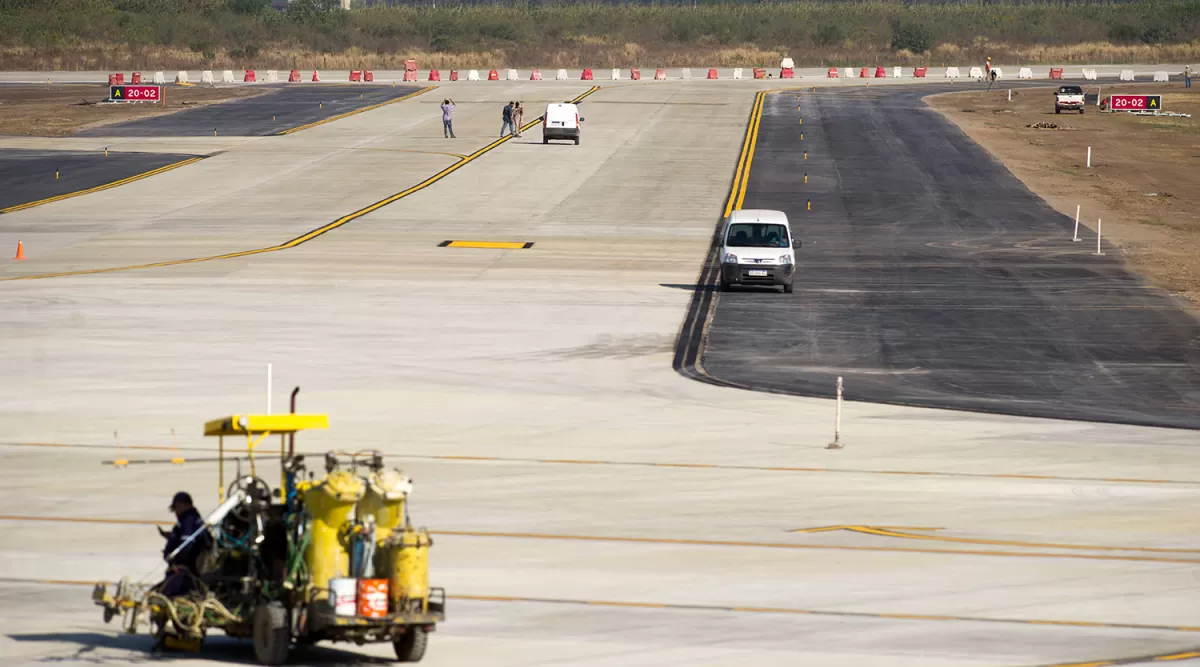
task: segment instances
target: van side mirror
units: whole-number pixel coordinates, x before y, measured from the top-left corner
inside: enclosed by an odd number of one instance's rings
[[[581,117],[579,118],[579,122],[584,122],[585,120],[585,118]]]

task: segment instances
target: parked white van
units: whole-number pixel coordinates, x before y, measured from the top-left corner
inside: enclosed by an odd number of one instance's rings
[[[581,124],[584,119],[579,116],[579,110],[577,105],[573,103],[552,103],[547,105],[546,111],[543,117],[543,144],[548,143],[551,139],[558,140],[573,140],[577,146],[580,142],[580,134]]]
[[[726,220],[722,237],[720,287],[724,291],[736,286],[782,286],[785,293],[792,293],[795,270],[795,259],[794,250],[802,245],[792,234],[787,217],[783,212],[771,210],[738,210],[732,212]]]

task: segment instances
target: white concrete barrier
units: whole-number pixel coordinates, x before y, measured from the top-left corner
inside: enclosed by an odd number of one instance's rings
[[[467,80],[470,81],[480,81],[480,76],[478,70],[469,70]]]
[[[266,74],[266,81],[271,83],[278,82],[278,74],[277,70],[268,70]]]
[[[680,78],[686,80],[691,80],[691,73],[690,68],[682,68]]]
[[[201,83],[206,84],[212,85],[214,82],[214,76],[212,71],[206,70],[201,73]]]
[[[162,85],[166,83],[165,78],[165,73],[162,71],[156,71],[153,76],[152,82],[158,85]]]
[[[902,67],[896,65],[893,69],[893,75],[892,73],[893,78],[902,78]]]
[[[970,70],[970,78],[979,79],[984,79],[984,74],[982,68],[978,67],[972,67]]]
[[[1167,72],[1162,70],[1154,72],[1153,82],[1169,82],[1169,76]]]
[[[224,70],[222,73],[222,83],[234,83],[234,76],[232,70]]]
[[[1132,70],[1125,69],[1127,70],[1121,70],[1119,77],[1120,81],[1135,81],[1135,76]]]
[[[743,68],[734,68],[733,73],[733,79],[743,79]]]
[[[177,72],[175,83],[188,83],[188,75],[187,71],[181,71],[183,70]]]
[[[1003,77],[1003,73],[1002,68],[994,67],[990,70],[994,73],[996,80],[1001,80]]]
[[[611,80],[620,80],[621,76],[620,75],[620,69],[616,68],[611,68]]]
[[[945,71],[945,78],[953,79],[961,77],[958,67],[948,67]]]
[[[1019,69],[1018,78],[1021,79],[1033,79],[1032,69],[1028,67],[1023,67]]]
[[[843,67],[841,71],[840,78],[853,78],[855,75],[854,68],[850,67]]]
[[[1097,80],[1097,73],[1096,69],[1082,69],[1082,75],[1085,80]]]
[[[569,79],[568,77],[566,69],[558,69],[556,74],[555,79],[560,81]]]
[[[514,69],[507,69],[506,74],[506,80],[512,81],[519,80],[519,75],[518,70]]]

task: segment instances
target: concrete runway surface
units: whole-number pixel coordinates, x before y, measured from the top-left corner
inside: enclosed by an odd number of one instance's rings
[[[843,419],[843,450],[831,450],[832,401],[741,390],[692,381],[671,369],[676,337],[741,156],[758,83],[603,86],[585,99],[583,143],[542,146],[536,126],[518,140],[496,141],[502,101],[520,98],[531,108],[589,93],[587,84],[544,82],[454,86],[286,136],[233,141],[202,161],[142,181],[0,217],[0,248],[24,234],[30,261],[2,264],[0,311],[6,381],[0,384],[0,527],[0,663],[121,664],[146,660],[147,636],[125,637],[90,604],[88,581],[156,575],[160,541],[153,528],[172,492],[187,488],[206,512],[216,497],[215,444],[198,436],[205,419],[264,409],[264,365],[274,363],[276,410],[292,386],[301,385],[300,410],[330,413],[331,429],[299,436],[302,450],[379,448],[416,480],[412,516],[433,531],[432,579],[449,593],[448,619],[432,638],[424,665],[741,665],[1018,666],[1182,662],[1200,652],[1200,606],[1196,605],[1200,452],[1196,432],[848,402]],[[296,654],[295,664],[383,663],[391,647],[338,645]],[[214,637],[207,652],[171,664],[210,665],[252,661],[249,645]],[[446,94],[457,99],[456,141],[442,138],[438,104]],[[533,242],[526,250],[438,247],[446,240]]]
[[[842,374],[854,400],[1200,429],[1200,323],[1177,301],[1124,268],[1120,252],[1108,245],[1097,257],[1095,236],[1072,243],[1072,220],[1051,209],[986,152],[920,100],[938,88],[912,87],[899,91],[870,90],[770,96],[763,113],[743,208],[784,209],[802,241],[794,296],[763,289],[722,294],[717,302],[702,362],[711,376],[737,385],[808,395],[827,395]]]

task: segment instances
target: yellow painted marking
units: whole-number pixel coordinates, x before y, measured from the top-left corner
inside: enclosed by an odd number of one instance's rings
[[[793,550],[818,550],[902,553],[949,556],[962,555],[1026,558],[1049,558],[1090,560],[1200,564],[1200,559],[1166,558],[1147,556],[1082,554],[1042,552],[1018,552],[954,549],[926,549],[906,547],[862,546],[702,539],[682,538],[662,538],[606,535],[550,534],[525,532],[466,531],[436,530],[437,534],[444,536],[618,543],[716,547],[759,548]],[[68,517],[0,515],[0,520],[40,522],[83,522],[158,525],[156,521],[114,520]]]
[[[292,128],[278,132],[277,135],[287,135],[359,114],[413,98],[437,88],[437,86],[428,86],[407,95],[380,103],[368,106],[328,118]]]
[[[5,214],[27,209],[63,200],[106,190],[147,178],[200,161],[204,157],[194,157],[125,178],[90,188],[8,207],[0,210],[0,214]]]
[[[399,200],[429,187],[506,142],[512,137],[506,136],[497,139],[414,186],[353,212],[286,242],[273,246],[209,256],[125,266],[0,278],[0,282],[28,280],[98,274],[183,265],[251,256],[294,248]],[[600,89],[594,85],[590,90],[575,98],[576,103]]]
[[[479,241],[465,241],[455,240],[447,243],[442,247],[461,248],[496,249],[524,249],[529,247],[533,244],[522,242],[501,242]]]
[[[1070,626],[1092,626],[1121,629],[1200,632],[1200,628],[1185,628],[1138,624],[1053,621],[965,616],[910,614],[886,614],[862,611],[843,611],[791,608],[765,607],[737,607],[716,605],[608,600],[599,600],[518,596],[460,594],[447,595],[452,600],[581,605],[625,608],[632,607],[675,610],[732,612],[766,614],[808,615],[925,621],[944,621],[1013,624],[1037,623]],[[112,582],[54,579],[29,579],[2,577],[0,582],[82,586],[93,586],[97,584]],[[1056,665],[1052,667],[1079,667],[1115,664],[1112,660],[1092,663],[1076,663],[1069,665]]]
[[[923,535],[900,532],[882,527],[860,526],[844,526],[840,528],[850,531],[888,537],[968,544],[976,544],[996,546],[1010,546],[1040,548],[1098,551],[1131,551],[1157,553],[1200,553],[1200,548],[1194,549],[1114,546],[1050,543],[963,538],[957,538],[938,535]]]
[[[1160,656],[1154,658],[1155,661],[1170,661],[1200,658],[1200,652],[1191,652],[1180,653]]]
[[[1118,664],[1112,661],[1098,661],[1096,662],[1074,663],[1052,665],[1048,667],[1105,667]]]
[[[732,193],[726,205],[725,214],[726,218],[734,210],[741,208],[744,198],[759,127],[766,96],[765,92],[756,93],[747,132],[743,142],[743,146],[731,191]]]

